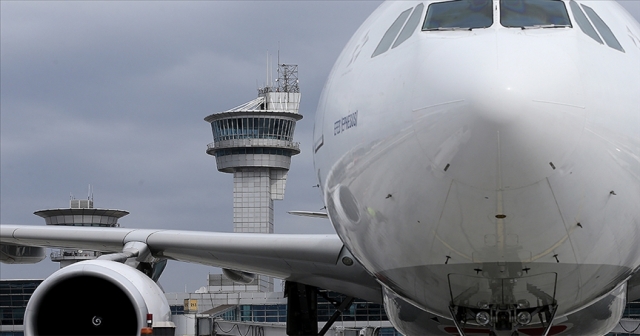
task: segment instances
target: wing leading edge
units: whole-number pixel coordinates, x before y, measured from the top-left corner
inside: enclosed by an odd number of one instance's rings
[[[227,233],[169,230],[128,229],[123,228],[57,227],[0,225],[0,243],[29,246],[77,248],[107,252],[121,252],[125,244],[132,242],[140,242],[146,244],[154,257],[221,267],[272,276],[335,291],[374,302],[381,302],[381,287],[371,275],[361,266],[344,246],[337,235],[310,235]],[[346,256],[354,261],[349,267],[343,260]]]

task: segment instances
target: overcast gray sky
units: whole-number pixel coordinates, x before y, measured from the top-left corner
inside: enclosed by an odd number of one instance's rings
[[[0,223],[44,225],[44,221],[32,213],[41,209],[68,207],[69,195],[86,199],[88,184],[94,186],[95,207],[129,210],[131,214],[120,220],[123,227],[201,230],[232,232],[232,175],[216,172],[215,158],[205,153],[206,145],[212,141],[211,128],[202,118],[253,99],[265,81],[267,51],[275,56],[279,45],[281,62],[299,65],[303,120],[298,123],[295,136],[303,151],[293,159],[284,201],[276,202],[275,229],[277,233],[334,233],[329,221],[286,215],[288,210],[319,210],[323,206],[313,173],[311,149],[314,114],[320,92],[333,63],[354,31],[381,1],[205,1],[181,2],[163,1],[71,2],[1,1],[0,144]],[[214,268],[171,262],[160,281],[168,291],[194,290],[205,284],[207,273]],[[0,278],[44,278],[58,268],[48,259],[34,266],[0,265]],[[640,19],[640,0],[620,0],[636,19]]]

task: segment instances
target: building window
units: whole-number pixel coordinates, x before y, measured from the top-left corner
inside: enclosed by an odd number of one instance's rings
[[[628,303],[624,311],[623,318],[640,319],[640,300],[639,300],[632,302]]]
[[[0,282],[0,325],[22,325],[26,306],[31,296],[42,280],[4,280]]]
[[[184,305],[172,305],[171,307],[170,305],[171,314],[174,315],[183,315],[184,313]]]
[[[382,305],[365,301],[364,300],[356,299],[349,308],[350,309],[345,310],[339,320],[343,321],[384,321],[388,320],[386,314]],[[327,322],[335,311],[334,305],[319,295],[318,300],[318,322]],[[328,297],[339,302],[345,299],[344,295],[332,292],[327,292]]]
[[[293,155],[293,151],[286,149],[268,148],[256,147],[248,147],[244,148],[222,149],[216,151],[214,155],[217,157],[221,157],[231,155],[259,154],[277,155],[281,155],[289,157]]]
[[[211,123],[214,141],[221,141],[235,139],[275,139],[288,141],[292,141],[295,122],[291,120],[276,118],[234,118],[230,119],[215,120]]]

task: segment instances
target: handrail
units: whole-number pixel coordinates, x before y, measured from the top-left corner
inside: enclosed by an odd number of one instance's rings
[[[218,149],[227,148],[259,147],[268,147],[283,148],[290,149],[299,150],[300,146],[300,142],[293,142],[284,140],[270,139],[235,139],[231,140],[226,140],[218,142],[212,142],[207,145],[207,151]]]

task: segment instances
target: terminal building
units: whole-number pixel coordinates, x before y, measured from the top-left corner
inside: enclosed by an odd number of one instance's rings
[[[174,316],[172,320],[176,325],[176,335],[286,335],[287,301],[283,292],[270,292],[244,291],[242,287],[220,274],[208,274],[209,285],[193,293],[166,293],[167,298]],[[346,335],[359,336],[362,332],[366,335],[394,336],[399,335],[388,320],[382,305],[361,300],[356,300],[346,309],[325,335]],[[344,296],[338,293],[319,291],[317,307],[319,331],[335,312],[334,304],[343,300]]]
[[[26,306],[29,299],[37,287],[44,280],[0,280],[0,336],[24,336],[23,322]]]

